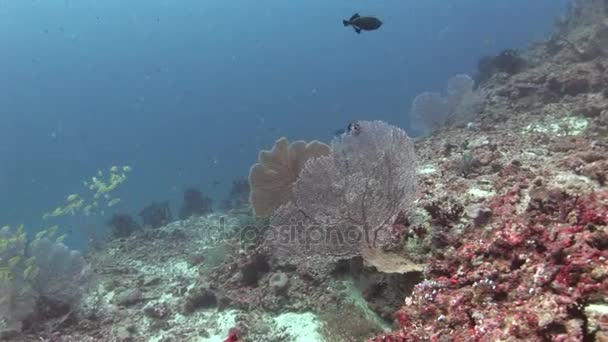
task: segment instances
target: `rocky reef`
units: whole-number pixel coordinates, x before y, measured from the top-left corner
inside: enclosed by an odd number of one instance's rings
[[[518,56],[526,61],[517,72],[496,72],[487,78],[477,91],[483,98],[483,107],[473,122],[444,128],[416,142],[422,165],[419,170],[419,208],[409,219],[410,236],[427,239],[434,234],[442,249],[426,249],[428,263],[424,271],[424,281],[418,284],[394,317],[399,329],[390,334],[381,334],[370,341],[602,341],[607,339],[608,280],[605,275],[608,265],[605,240],[608,232],[608,207],[606,181],[608,169],[608,79],[605,72],[608,60],[604,45],[598,45],[608,28],[605,13],[607,4],[602,1],[576,1],[555,35]]]

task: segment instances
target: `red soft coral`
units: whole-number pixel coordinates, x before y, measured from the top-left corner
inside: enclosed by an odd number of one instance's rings
[[[517,189],[491,200],[489,205],[494,215],[491,223],[483,228],[465,232],[454,247],[445,251],[441,260],[432,260],[425,272],[426,280],[416,286],[412,294],[396,315],[399,330],[370,340],[376,342],[421,341],[437,341],[447,339],[453,341],[486,341],[513,339],[533,341],[582,339],[585,333],[580,306],[606,296],[608,292],[608,192],[594,193],[576,197],[566,196],[550,209],[531,206],[525,214],[517,214],[515,207],[521,204],[521,192]]]

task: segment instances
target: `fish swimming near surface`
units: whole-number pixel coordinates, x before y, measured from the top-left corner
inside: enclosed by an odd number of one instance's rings
[[[375,30],[382,26],[382,21],[375,17],[371,16],[367,16],[361,17],[357,12],[348,20],[343,20],[343,24],[346,28],[346,26],[352,26],[355,32],[359,34],[362,30],[367,31]]]

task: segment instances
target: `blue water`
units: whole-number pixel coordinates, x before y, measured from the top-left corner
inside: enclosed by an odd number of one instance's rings
[[[356,119],[381,119],[408,129],[408,111],[413,97],[421,91],[444,89],[447,78],[456,73],[474,73],[478,57],[510,48],[521,48],[548,35],[555,17],[564,12],[568,0],[416,0],[347,0],[176,1],[138,0],[0,0],[0,225],[25,223],[31,232],[56,221],[73,232],[68,242],[82,244],[87,231],[100,229],[113,211],[108,210],[104,216],[42,222],[42,214],[60,204],[68,194],[83,191],[82,181],[116,163],[132,165],[133,170],[128,181],[115,194],[124,200],[117,210],[134,214],[151,201],[169,200],[177,209],[183,188],[194,184],[219,202],[229,190],[232,180],[245,178],[260,149],[270,147],[275,138],[330,140],[333,131]],[[358,35],[340,21],[356,12],[377,15],[385,23],[379,30]]]

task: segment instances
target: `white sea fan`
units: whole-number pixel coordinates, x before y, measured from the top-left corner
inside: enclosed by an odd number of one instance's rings
[[[0,278],[0,331],[8,329],[13,330],[19,330],[21,322],[31,315],[35,313],[37,301],[41,298],[47,298],[58,304],[70,306],[75,304],[80,298],[82,291],[81,287],[84,283],[84,277],[87,269],[85,261],[80,253],[70,249],[62,243],[50,241],[47,237],[31,242],[26,248],[25,239],[13,239],[9,245],[2,252],[0,256],[2,260],[9,258],[19,258],[14,260],[18,260],[11,271],[10,277]],[[33,260],[33,265],[27,266],[29,260]],[[32,269],[34,265],[36,271],[27,271]]]
[[[469,76],[465,74],[458,74],[447,80],[446,92],[446,96],[433,92],[424,92],[416,96],[412,103],[410,114],[410,120],[412,128],[424,132],[430,132],[454,122],[467,122],[473,119],[475,115],[479,112],[483,103],[481,94],[473,89],[474,85],[474,80]]]
[[[449,116],[450,111],[450,107],[446,99],[438,93],[434,92],[423,92],[415,97],[412,103],[410,114],[411,125],[414,129],[426,132],[434,130],[444,125]]]
[[[87,264],[79,251],[71,250],[65,245],[59,242],[53,242],[45,237],[31,243],[29,248],[39,270],[37,276],[33,282],[33,286],[41,296],[44,296],[67,305],[71,305],[79,299],[82,292],[80,288],[82,286]]]
[[[271,222],[274,246],[282,258],[287,258],[295,264],[307,263],[310,267],[318,270],[339,260],[361,255],[365,249],[379,247],[391,238],[390,224],[399,211],[410,206],[414,199],[416,189],[414,144],[403,130],[380,121],[363,121],[358,123],[359,130],[338,137],[331,143],[332,151],[330,155],[313,158],[307,162],[294,185],[292,201],[278,209],[272,217]]]

